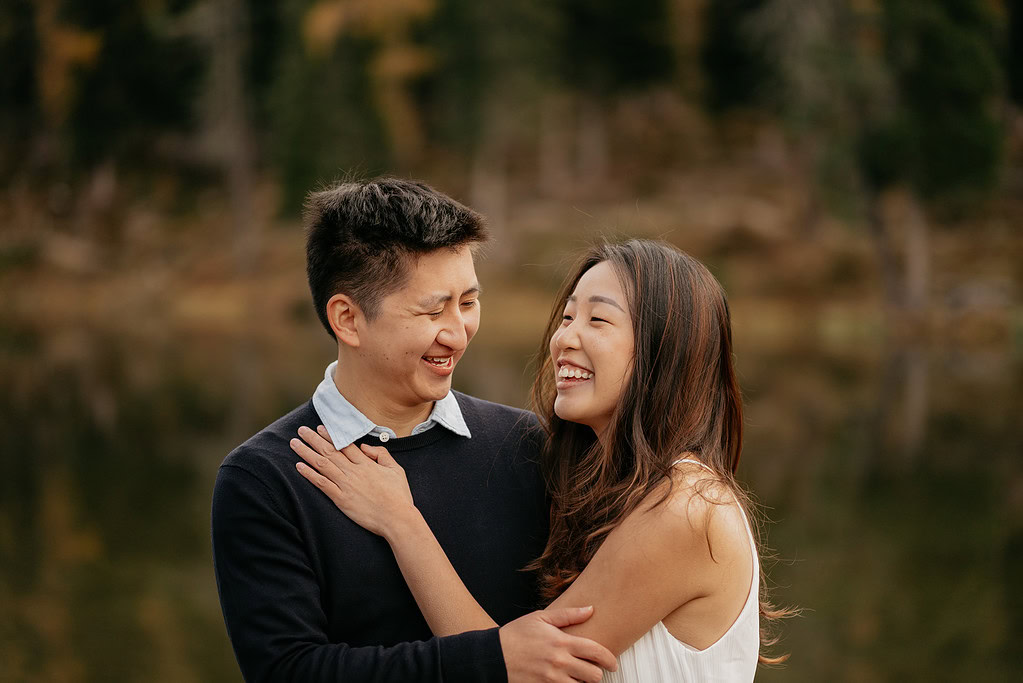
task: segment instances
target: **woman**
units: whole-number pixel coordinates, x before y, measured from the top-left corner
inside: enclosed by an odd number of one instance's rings
[[[752,680],[758,660],[762,639],[758,617],[781,617],[760,598],[760,572],[748,501],[734,479],[742,442],[741,398],[733,369],[729,313],[722,288],[701,263],[667,244],[635,239],[623,244],[596,246],[588,252],[558,298],[545,338],[549,349],[533,388],[534,409],[548,432],[542,458],[552,500],[550,536],[544,554],[533,563],[552,607],[594,605],[592,619],[566,630],[599,641],[619,657],[619,671],[605,675],[604,681],[661,681]],[[343,472],[331,467],[330,479],[300,463],[299,469],[355,521],[389,541],[404,576],[434,634],[443,635],[496,626],[463,585],[413,503],[402,470],[382,447],[344,448],[353,462],[339,457]],[[302,433],[311,446],[324,454],[334,451],[322,430]],[[312,466],[318,459],[310,448],[300,443],[295,450]]]

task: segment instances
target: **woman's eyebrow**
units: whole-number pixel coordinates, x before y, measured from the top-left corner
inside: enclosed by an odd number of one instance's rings
[[[618,309],[624,313],[624,310],[614,299],[599,295],[594,295],[589,298],[589,303],[603,303],[611,305]],[[575,295],[569,295],[566,301],[572,302],[576,301]]]

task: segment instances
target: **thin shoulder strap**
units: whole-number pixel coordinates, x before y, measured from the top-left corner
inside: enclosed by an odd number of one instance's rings
[[[759,572],[759,560],[757,555],[756,542],[752,532],[752,527],[746,514],[741,505],[737,506],[744,522],[752,551],[754,571],[754,573]],[[696,464],[701,466],[714,474],[714,470],[704,463],[698,460],[689,458],[682,458],[673,462],[672,467],[683,462]]]
[[[697,464],[703,467],[709,471],[713,472],[713,469],[704,463],[694,459],[686,458],[682,458],[672,462],[672,467],[680,463],[684,462]]]

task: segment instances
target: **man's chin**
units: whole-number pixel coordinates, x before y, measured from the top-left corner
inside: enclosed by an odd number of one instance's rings
[[[451,386],[451,376],[443,378],[434,377],[422,387],[418,393],[423,402],[439,401],[445,397],[450,392]]]

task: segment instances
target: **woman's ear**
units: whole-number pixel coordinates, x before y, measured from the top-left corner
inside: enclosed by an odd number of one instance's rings
[[[363,318],[361,310],[353,300],[344,294],[336,294],[327,301],[326,308],[327,319],[338,341],[350,347],[358,348],[360,344],[359,333],[359,325]]]

